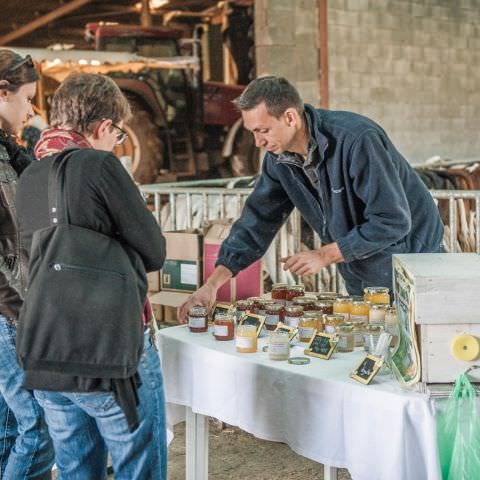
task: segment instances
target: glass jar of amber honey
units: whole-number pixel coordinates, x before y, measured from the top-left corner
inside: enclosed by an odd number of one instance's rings
[[[203,306],[195,306],[190,309],[188,315],[188,325],[191,332],[196,333],[200,333],[208,331],[208,325],[207,308]]]
[[[293,305],[285,307],[284,323],[288,326],[294,327],[298,327],[300,321],[303,316],[303,308],[299,306],[296,306]]]
[[[338,315],[334,314],[332,315],[325,315],[324,317],[325,333],[332,334],[336,333],[336,327],[341,324],[345,323],[343,315]]]
[[[350,312],[350,321],[357,323],[359,322],[364,323],[368,323],[369,316],[370,304],[362,299],[363,300],[356,300],[352,301]]]
[[[237,327],[236,338],[236,351],[242,353],[253,353],[257,351],[257,328],[253,325],[240,325]]]
[[[300,319],[298,327],[299,329],[299,338],[300,342],[309,342],[314,333],[317,329],[318,313],[314,312],[305,312],[303,317]]]
[[[232,315],[219,313],[215,316],[214,325],[214,331],[213,333],[216,339],[217,340],[222,341],[233,340],[234,336],[234,319]]]
[[[283,304],[277,303],[274,303],[267,305],[265,315],[265,328],[268,330],[275,330],[279,322],[284,320],[283,319],[284,308]]]
[[[389,305],[390,301],[389,288],[383,287],[368,287],[364,289],[364,300],[369,302],[372,304],[376,303]]]
[[[342,315],[344,318],[344,323],[349,321],[352,302],[350,297],[337,297],[333,304],[333,314],[338,315]]]

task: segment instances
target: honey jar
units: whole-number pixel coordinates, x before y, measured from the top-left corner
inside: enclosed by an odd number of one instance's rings
[[[272,303],[267,305],[266,309],[265,318],[265,328],[268,330],[275,330],[279,322],[282,321],[283,323],[283,318],[284,308],[283,304],[277,303]]]
[[[284,360],[288,360],[290,352],[290,347],[289,336],[287,332],[279,331],[275,332],[271,332],[269,336],[268,352],[270,361],[271,360],[279,361]]]
[[[284,305],[285,305],[286,301],[286,297],[288,288],[288,284],[277,283],[272,285],[271,297],[276,303],[280,303]]]
[[[330,334],[334,334],[336,331],[336,327],[341,324],[344,323],[344,317],[345,316],[341,315],[331,314],[333,315],[325,315],[324,317],[325,333]]]
[[[238,300],[236,303],[236,321],[238,322],[239,320],[243,315],[245,313],[251,309],[252,307],[252,302],[249,300]]]
[[[189,309],[188,316],[188,325],[191,332],[196,333],[200,333],[208,331],[208,323],[207,308],[203,306],[195,306]]]
[[[309,342],[313,335],[315,330],[317,330],[317,322],[322,320],[318,313],[313,311],[304,312],[304,316],[300,319],[298,327],[299,331],[299,338],[300,342]]]
[[[291,305],[286,307],[285,308],[284,323],[288,326],[294,327],[298,327],[300,320],[303,316],[303,308],[300,306]]]
[[[383,287],[368,287],[364,289],[364,300],[369,302],[372,304],[385,304],[389,305],[390,301],[389,288]]]
[[[383,327],[380,325],[366,325],[364,329],[364,349],[369,353],[373,353],[375,349],[378,342],[380,336],[383,331]]]
[[[315,305],[316,301],[317,301],[315,297],[307,296],[301,296],[293,299],[292,304],[293,305],[300,306],[302,307],[304,312],[307,311],[315,310]]]
[[[292,302],[294,298],[305,295],[305,290],[303,285],[293,285],[288,287],[286,294],[286,305],[290,305]]]
[[[350,297],[337,297],[333,304],[333,315],[342,315],[344,318],[344,323],[349,321],[352,302]]]
[[[358,300],[353,300],[352,303],[350,313],[350,321],[355,323],[359,322],[364,323],[368,323],[369,317],[370,304],[362,299]]]
[[[332,292],[324,291],[325,292],[320,292],[316,294],[318,300],[322,301],[324,300],[328,300],[332,301],[336,299],[337,297],[342,296],[342,295],[336,292]]]
[[[215,316],[214,325],[214,335],[217,340],[222,341],[233,340],[234,336],[234,319],[232,315],[228,314],[220,314],[220,313]]]
[[[367,323],[357,322],[352,322],[353,327],[354,341],[354,346],[356,347],[360,347],[364,345],[364,330]]]
[[[329,315],[333,314],[333,300],[318,300],[315,304],[315,310],[319,312],[323,315]]]
[[[371,324],[384,325],[385,322],[386,310],[388,306],[384,304],[373,304],[370,306],[369,315],[369,323]]]
[[[348,323],[344,323],[337,326],[336,330],[337,340],[337,352],[352,352],[354,349],[354,336],[353,329],[354,329],[353,325]]]
[[[236,351],[242,353],[252,353],[257,351],[257,328],[253,325],[240,325],[237,327],[236,338]]]

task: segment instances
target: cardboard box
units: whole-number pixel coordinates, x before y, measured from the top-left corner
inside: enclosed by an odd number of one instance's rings
[[[232,302],[236,300],[243,299],[254,296],[260,296],[263,292],[262,261],[259,260],[246,269],[242,271],[223,286],[219,290],[217,294],[217,301]],[[214,270],[222,242],[229,234],[231,227],[230,223],[222,222],[214,222],[204,236],[203,275],[204,281],[211,275]]]
[[[148,291],[154,293],[154,292],[158,292],[160,289],[160,272],[158,271],[153,271],[155,272],[151,272],[147,273]]]
[[[202,285],[202,233],[198,231],[189,232],[181,231],[165,232],[167,255],[161,273],[161,291],[194,292]]]

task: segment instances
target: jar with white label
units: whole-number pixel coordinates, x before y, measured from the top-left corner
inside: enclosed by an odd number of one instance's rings
[[[344,323],[349,321],[352,303],[351,297],[339,297],[335,299],[333,306],[333,315],[342,315],[344,318]]]
[[[299,323],[298,330],[299,328],[299,336],[300,342],[309,342],[313,335],[315,330],[317,330],[317,323],[319,316],[321,320],[321,315],[318,314],[318,312],[305,312]]]
[[[386,313],[387,305],[383,304],[373,304],[370,306],[369,315],[369,323],[373,325],[379,325],[383,326],[385,322],[385,317]]]
[[[332,314],[334,315],[325,315],[324,318],[324,324],[325,328],[324,329],[325,333],[330,334],[334,334],[336,331],[337,326],[343,323],[346,323],[344,322],[344,318],[342,315],[338,315]]]
[[[290,352],[290,347],[289,336],[287,332],[278,331],[276,332],[271,332],[269,336],[268,351],[269,355],[269,359],[279,361],[284,360],[288,360]]]
[[[288,326],[294,327],[298,327],[300,321],[303,316],[304,312],[302,306],[297,306],[291,305],[286,307],[285,308],[284,323]]]
[[[190,309],[188,315],[188,325],[191,332],[196,333],[208,332],[208,327],[207,308],[203,306],[195,306]]]
[[[279,303],[273,303],[267,305],[266,309],[265,318],[265,328],[268,330],[275,330],[279,322],[283,320],[283,316],[284,308],[283,304]]]
[[[234,319],[232,315],[228,314],[220,314],[220,313],[215,316],[214,325],[214,331],[213,333],[216,339],[216,340],[223,341],[233,340],[234,336]]]
[[[370,304],[362,299],[357,299],[352,301],[350,313],[350,322],[355,323],[368,323],[369,317]]]
[[[240,325],[237,327],[236,338],[236,351],[242,353],[253,353],[257,351],[257,330],[256,326],[252,325]]]
[[[337,338],[337,352],[352,352],[354,349],[354,335],[353,331],[354,327],[350,323],[339,324],[336,330]]]

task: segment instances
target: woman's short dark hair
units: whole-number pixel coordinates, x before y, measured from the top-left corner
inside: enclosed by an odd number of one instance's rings
[[[30,56],[23,57],[20,55],[9,49],[0,49],[0,89],[16,92],[21,87],[26,84],[35,82],[39,80],[39,76],[37,72]]]
[[[131,109],[128,101],[116,83],[110,78],[104,75],[87,73],[72,73],[63,81],[54,94],[50,115],[51,125],[55,127],[67,127],[82,133],[93,133],[96,123],[104,119],[109,119],[114,123],[128,120],[131,115]]]
[[[241,111],[247,111],[253,109],[263,102],[265,103],[269,115],[279,118],[288,108],[295,108],[301,115],[304,110],[303,102],[296,88],[283,77],[269,76],[263,76],[252,81],[246,88],[240,96],[233,101],[234,105]]]

